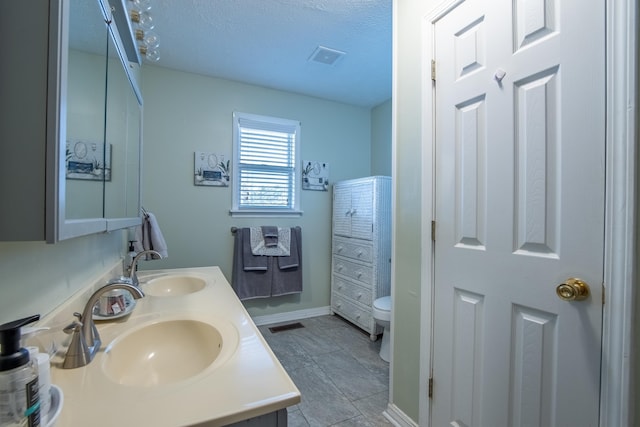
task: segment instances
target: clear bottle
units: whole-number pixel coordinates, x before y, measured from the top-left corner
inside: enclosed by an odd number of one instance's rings
[[[0,325],[0,427],[40,427],[40,409],[38,375],[37,367],[30,359],[28,350],[20,347],[21,327],[38,320],[39,315],[29,317]]]

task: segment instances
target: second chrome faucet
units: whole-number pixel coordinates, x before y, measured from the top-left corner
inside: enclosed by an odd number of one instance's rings
[[[142,256],[151,255],[155,255],[159,259],[163,259],[162,255],[158,252],[154,250],[143,250],[136,255],[129,266],[126,266],[125,271],[126,276],[128,276],[131,281],[133,285],[137,286],[139,283],[137,276],[137,266],[138,262]]]

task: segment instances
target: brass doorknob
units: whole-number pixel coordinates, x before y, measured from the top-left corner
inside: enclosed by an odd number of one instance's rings
[[[580,301],[585,299],[589,296],[590,292],[588,284],[581,280],[577,278],[569,278],[563,283],[557,286],[556,291],[558,297],[565,301]]]

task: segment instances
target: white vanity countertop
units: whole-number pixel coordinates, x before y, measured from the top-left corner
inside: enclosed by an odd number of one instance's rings
[[[181,296],[146,296],[138,301],[131,315],[109,322],[96,322],[102,341],[101,349],[89,366],[73,369],[59,369],[65,349],[61,348],[52,360],[52,382],[60,387],[64,394],[64,405],[56,427],[90,426],[94,427],[107,426],[186,426],[193,425],[220,426],[273,412],[300,403],[300,393],[269,347],[218,267],[205,267],[139,272],[141,290],[145,289],[145,282],[151,278],[169,275],[199,277],[206,281],[205,288],[197,292]],[[170,319],[192,319],[215,325],[223,332],[222,350],[216,361],[202,372],[184,381],[150,387],[121,385],[108,378],[104,371],[105,351],[111,342],[125,331]]]

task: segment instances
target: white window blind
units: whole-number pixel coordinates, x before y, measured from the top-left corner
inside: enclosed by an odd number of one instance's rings
[[[234,112],[234,195],[233,212],[268,213],[295,213],[299,211],[299,190],[300,174],[296,167],[297,151],[299,145],[300,125],[297,121]]]

